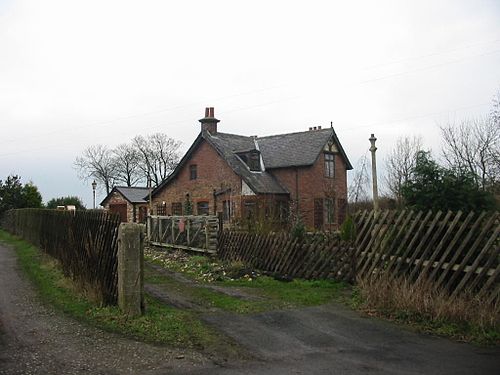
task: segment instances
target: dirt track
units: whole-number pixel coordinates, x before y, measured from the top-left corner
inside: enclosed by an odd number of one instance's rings
[[[83,325],[56,312],[38,302],[33,290],[29,283],[21,277],[13,250],[0,244],[0,329],[0,374],[159,374],[178,372],[182,373],[201,367],[210,366],[210,361],[198,353],[175,350],[141,343]]]
[[[277,311],[251,315],[241,315],[219,312],[203,314],[205,321],[236,340],[258,359],[252,361],[228,363],[221,367],[197,352],[183,352],[136,342],[86,326],[65,317],[38,303],[31,286],[21,278],[13,251],[0,244],[0,327],[4,334],[0,334],[0,374],[309,374],[454,374],[497,374],[500,368],[500,348],[482,348],[409,332],[388,322],[367,318],[337,305],[329,305],[295,310]]]

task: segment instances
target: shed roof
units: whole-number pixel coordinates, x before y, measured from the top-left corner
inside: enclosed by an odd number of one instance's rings
[[[140,203],[147,203],[147,201],[149,190],[147,187],[135,187],[115,186],[112,190],[103,200],[100,204],[104,205],[107,200],[111,197],[114,192],[118,192],[128,201],[133,204]]]

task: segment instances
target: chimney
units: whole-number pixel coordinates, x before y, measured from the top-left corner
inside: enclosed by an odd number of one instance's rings
[[[217,119],[214,116],[214,107],[206,107],[205,110],[205,117],[199,120],[201,124],[201,131],[207,131],[213,134],[217,133],[217,123],[221,121]]]
[[[320,126],[318,126],[318,130],[321,130],[323,128]]]

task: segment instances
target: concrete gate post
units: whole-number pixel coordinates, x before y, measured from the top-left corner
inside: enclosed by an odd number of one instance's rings
[[[144,310],[143,272],[144,242],[144,225],[133,223],[123,223],[119,225],[118,242],[118,304],[120,309],[129,316],[138,316],[142,314]]]

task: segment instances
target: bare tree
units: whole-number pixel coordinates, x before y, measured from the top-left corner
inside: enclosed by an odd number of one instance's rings
[[[178,150],[181,143],[161,133],[156,133],[145,137],[141,136],[137,136],[133,139],[133,143],[139,153],[140,157],[139,169],[141,170],[146,179],[151,178],[153,185],[157,186],[173,171],[179,160],[179,155]]]
[[[369,190],[370,176],[368,168],[368,159],[366,155],[363,155],[358,161],[354,170],[355,172],[354,176],[351,181],[348,191],[348,201],[351,203],[357,203],[361,201],[365,201],[369,200]]]
[[[445,159],[450,167],[469,172],[474,178],[477,186],[482,189],[492,191],[497,188],[500,181],[500,127],[497,118],[493,115],[488,118],[461,121],[461,122],[440,127],[443,141],[443,147],[442,152]]]
[[[134,145],[130,144],[121,144],[112,150],[113,154],[113,159],[116,176],[116,182],[124,183],[127,186],[134,186],[142,180],[145,181],[145,177],[141,172],[139,167],[140,161],[140,153]]]
[[[490,116],[494,124],[498,127],[500,127],[500,89],[496,94],[493,99],[493,106],[491,111]]]
[[[77,171],[80,178],[86,181],[94,179],[99,183],[99,186],[104,186],[108,195],[114,185],[116,175],[115,164],[113,158],[113,151],[102,145],[93,145],[84,150],[81,156],[78,156],[75,161],[74,166]]]
[[[416,157],[418,152],[422,150],[422,139],[418,136],[410,137],[406,136],[398,138],[395,147],[385,159],[386,169],[385,182],[390,194],[395,198],[399,205],[402,203],[401,187],[410,179],[412,171],[416,163]]]

